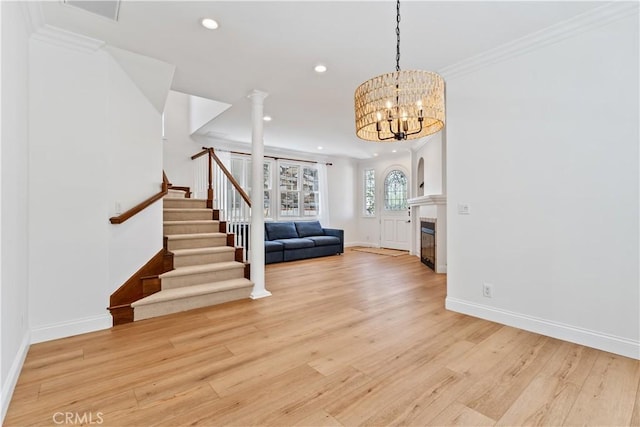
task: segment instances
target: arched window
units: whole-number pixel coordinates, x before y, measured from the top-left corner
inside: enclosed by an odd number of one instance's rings
[[[408,184],[406,176],[401,170],[392,170],[387,175],[384,182],[384,201],[386,210],[394,211],[398,211],[407,209],[407,200]]]

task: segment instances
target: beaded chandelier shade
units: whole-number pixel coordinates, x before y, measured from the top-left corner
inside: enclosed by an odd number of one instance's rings
[[[410,140],[424,137],[437,132],[442,129],[445,123],[444,79],[435,72],[416,70],[400,70],[399,62],[400,58],[400,0],[397,0],[397,31],[396,71],[375,77],[361,84],[354,92],[356,135],[363,140],[378,142]]]

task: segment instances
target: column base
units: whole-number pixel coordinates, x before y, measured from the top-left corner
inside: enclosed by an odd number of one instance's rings
[[[261,289],[263,290],[253,290],[250,296],[251,299],[258,299],[271,296],[273,294],[265,289]]]

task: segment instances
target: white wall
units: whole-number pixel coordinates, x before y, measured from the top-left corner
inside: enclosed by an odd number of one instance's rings
[[[438,132],[428,138],[424,144],[416,151],[414,156],[415,162],[413,165],[412,173],[415,174],[418,169],[418,162],[420,158],[424,158],[424,173],[423,177],[416,177],[414,184],[417,189],[421,182],[424,182],[424,195],[438,195],[443,194],[442,145],[442,132]]]
[[[108,218],[114,215],[117,200],[125,211],[161,189],[161,115],[143,95],[110,54],[101,49],[95,50],[53,43],[45,37],[30,40],[30,75],[29,262],[29,310],[32,339],[36,342],[108,327],[112,323],[107,309],[110,294],[162,247],[161,203],[157,203],[123,225],[110,225]]]
[[[357,221],[358,213],[355,201],[357,200],[357,165],[353,160],[346,158],[335,158],[331,160],[332,166],[327,166],[327,182],[329,205],[329,213],[330,217],[329,226],[333,228],[343,229],[345,234],[345,244],[349,244],[357,239]]]
[[[194,188],[194,176],[193,171],[194,163],[190,157],[200,151],[203,145],[199,143],[190,136],[190,95],[170,90],[164,110],[165,120],[165,140],[163,144],[163,165],[165,173],[172,184],[179,186],[186,186]]]
[[[408,148],[406,149],[399,149],[399,153],[387,154],[368,160],[362,160],[358,162],[357,175],[355,180],[356,184],[355,201],[354,205],[356,209],[355,213],[357,222],[357,231],[356,238],[349,243],[356,245],[371,246],[379,247],[381,235],[380,230],[380,220],[381,208],[384,202],[384,194],[383,189],[385,176],[385,172],[391,168],[396,166],[410,173],[411,169],[411,157]],[[365,217],[363,214],[364,210],[363,203],[363,194],[364,190],[363,175],[365,169],[374,169],[376,180],[376,207],[377,215],[374,217]],[[415,177],[408,176],[410,188],[414,183]]]
[[[125,211],[161,190],[162,168],[162,132],[161,115],[114,58],[107,54],[107,107],[108,187],[110,195],[109,200],[120,204]],[[109,288],[114,290],[124,283],[136,271],[157,253],[162,246],[162,203],[159,201],[123,224],[109,226],[110,239],[109,244]],[[116,215],[114,203],[111,207],[111,215]]]
[[[105,118],[107,114],[106,95],[107,59],[100,51],[87,53],[33,39],[30,43],[30,119],[29,224],[30,264],[29,302],[30,324],[36,341],[53,338],[68,323],[73,323],[81,329],[84,322],[93,320],[108,327],[107,314],[104,309],[109,296],[108,283],[108,225],[109,207],[107,182],[108,170],[107,128]]]
[[[1,413],[0,420],[4,417],[28,347],[28,303],[27,299],[28,265],[27,184],[28,166],[28,32],[21,5],[16,2],[0,2],[1,24],[1,65],[1,83],[2,101],[0,153],[1,213],[0,269],[1,273],[0,300],[0,343]]]
[[[638,97],[638,20],[636,14],[577,34],[468,74],[447,80],[448,121],[447,126],[449,233],[447,308],[630,356],[640,358],[639,232]],[[481,292],[483,281],[493,284],[493,299],[483,298]],[[469,203],[471,215],[457,215],[458,203]]]

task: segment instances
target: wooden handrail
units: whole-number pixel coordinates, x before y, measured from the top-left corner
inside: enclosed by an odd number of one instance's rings
[[[192,156],[191,157],[192,160],[194,160],[208,153],[209,151],[209,149],[203,147],[203,150],[198,153],[197,153]]]
[[[171,184],[170,184],[166,175],[163,170],[163,177],[161,191],[150,197],[121,214],[120,215],[109,218],[110,224],[120,224],[132,217],[163,197],[167,194]]]
[[[167,188],[170,187],[172,185],[169,181],[163,169],[163,181],[162,186],[163,184],[163,190],[166,186]]]
[[[216,155],[213,148],[210,148],[210,157],[215,161],[226,176],[250,208],[251,206],[251,202],[249,197],[242,187],[240,185],[233,176],[224,165],[220,159]]]
[[[208,202],[213,202],[212,173],[212,160],[214,160],[247,204],[251,208],[251,202],[248,195],[225,166],[215,153],[214,147],[201,147],[204,149],[190,157],[194,160],[208,153],[209,154],[208,163]]]
[[[168,192],[165,186],[167,184],[163,183],[163,189],[159,192],[133,207],[120,215],[109,218],[110,224],[120,224],[124,222],[135,215],[143,210],[158,200],[162,199]]]

